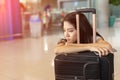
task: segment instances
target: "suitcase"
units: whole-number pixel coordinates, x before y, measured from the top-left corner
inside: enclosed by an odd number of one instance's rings
[[[100,57],[93,52],[85,51],[87,52],[82,52],[74,54],[68,54],[67,56],[63,55],[59,55],[55,57],[55,76],[56,80],[113,80],[113,74],[114,70],[113,61],[113,54],[110,54],[106,56],[99,58]]]
[[[65,54],[59,55],[57,55],[54,60],[55,67],[54,65],[55,71],[55,80],[114,80],[114,75],[113,77],[114,69],[114,57],[112,53],[110,53],[110,54],[106,56],[102,56],[101,59],[97,54],[96,56],[96,52],[85,51],[83,52],[79,52],[75,54],[76,53],[72,54],[64,55]],[[75,11],[78,12],[83,12],[87,13],[88,12],[92,12],[93,14],[93,30],[94,28],[93,32],[94,32],[96,32],[95,27],[95,18],[96,10],[93,8],[85,8],[87,9],[82,9]],[[94,42],[93,40],[94,43],[95,41],[96,34],[94,33],[93,38]],[[78,20],[77,14],[76,16],[76,20]],[[79,42],[79,37],[78,40]]]

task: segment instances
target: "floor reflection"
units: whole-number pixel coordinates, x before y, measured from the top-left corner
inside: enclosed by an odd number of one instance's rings
[[[1,63],[0,70],[0,80],[54,80],[54,59],[55,55],[54,52],[54,48],[59,40],[59,39],[63,37],[63,33],[61,31],[61,27],[55,26],[54,26],[46,33],[44,33],[44,35],[38,38],[25,37],[22,39],[17,39],[9,41],[4,41],[0,42],[0,65]],[[120,39],[119,35],[120,29],[119,24],[120,26],[120,22],[116,22],[115,26],[112,28],[98,28],[98,30],[103,37],[112,44],[115,49],[117,49],[117,51],[115,54],[115,79],[113,80],[119,80],[120,74],[120,70],[119,70],[120,65],[119,60],[120,62],[120,53],[119,55],[120,49]]]

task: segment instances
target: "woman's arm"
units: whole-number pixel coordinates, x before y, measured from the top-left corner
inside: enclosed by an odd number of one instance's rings
[[[91,51],[95,51],[98,52],[99,56],[101,57],[103,55],[107,55],[109,52],[112,53],[112,46],[106,41],[105,41],[101,38],[100,38],[95,42],[97,43],[83,44],[68,44],[62,43],[58,44],[55,48],[55,50],[54,50],[57,55],[61,54],[65,54],[68,53],[66,54],[72,53],[84,51],[89,51],[87,50]]]

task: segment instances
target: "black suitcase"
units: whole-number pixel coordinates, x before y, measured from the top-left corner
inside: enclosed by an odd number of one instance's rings
[[[113,54],[110,54],[106,56],[100,58],[100,57],[93,52],[85,51],[87,52],[82,52],[74,54],[68,54],[67,56],[65,55],[59,55],[55,57],[55,76],[56,80],[113,80],[113,76],[114,68],[113,63],[114,65],[113,60]]]
[[[75,54],[74,52],[74,54],[62,55],[57,55],[54,60],[55,68],[55,80],[114,80],[114,75],[113,77],[114,69],[114,57],[112,53],[110,53],[110,54],[106,56],[102,56],[101,59],[97,54],[96,56],[96,52],[84,51],[85,52],[80,52]],[[86,8],[88,9],[81,9],[77,12],[81,11],[79,12],[92,12],[94,17],[95,17],[96,12],[95,9],[91,8]],[[92,42],[95,42],[95,38],[96,34],[93,35],[93,39],[94,41]],[[92,31],[96,32],[95,29],[95,25],[93,27],[94,30]],[[96,23],[92,23],[94,24]],[[95,21],[95,18],[94,19]]]

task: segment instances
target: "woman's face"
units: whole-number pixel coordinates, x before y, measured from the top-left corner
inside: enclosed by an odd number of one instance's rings
[[[65,39],[66,39],[68,43],[72,43],[76,42],[77,38],[77,31],[74,26],[67,21],[64,21],[63,26]]]

